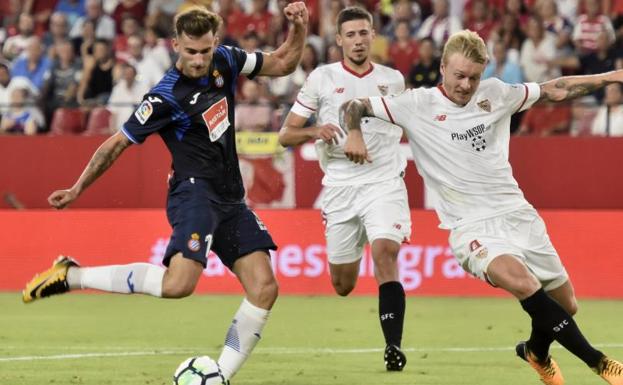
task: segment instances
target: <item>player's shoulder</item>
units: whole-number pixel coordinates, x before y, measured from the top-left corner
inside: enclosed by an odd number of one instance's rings
[[[395,69],[388,66],[376,63],[373,63],[374,69],[380,74],[385,76],[389,76],[393,79],[396,78],[400,79],[404,79],[404,77],[401,72]]]
[[[162,96],[168,97],[169,96],[173,97],[173,91],[181,76],[181,73],[173,66],[168,70],[166,71],[164,75],[161,79],[146,95],[151,94],[158,94]]]

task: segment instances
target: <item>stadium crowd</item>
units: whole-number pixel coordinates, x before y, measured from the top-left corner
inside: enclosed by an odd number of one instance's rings
[[[287,0],[9,0],[0,2],[0,134],[111,134],[133,113],[145,93],[163,76],[175,59],[171,43],[173,14],[188,7],[201,5],[219,13],[225,22],[220,35],[223,44],[241,47],[247,51],[270,50],[283,42],[287,32],[287,22],[281,11]],[[306,0],[310,15],[310,33],[301,63],[293,74],[279,78],[239,79],[236,129],[256,132],[277,131],[308,74],[320,64],[341,61],[341,51],[335,42],[335,24],[337,13],[346,6],[359,4],[374,14],[377,34],[372,47],[372,61],[394,67],[403,73],[410,87],[435,87],[440,80],[439,67],[440,49],[449,35],[463,28],[478,32],[488,44],[490,60],[483,77],[497,77],[508,83],[546,81],[562,75],[599,73],[623,67],[623,0],[363,0]],[[564,106],[540,105],[515,118],[512,128],[517,135],[548,135],[559,134],[616,136],[623,135],[623,91],[618,83],[595,95]]]

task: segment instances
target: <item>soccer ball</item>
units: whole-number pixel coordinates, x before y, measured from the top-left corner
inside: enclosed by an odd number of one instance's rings
[[[173,385],[229,385],[229,382],[222,373],[218,363],[208,356],[201,356],[199,357],[192,357],[187,359],[178,366],[173,378]]]

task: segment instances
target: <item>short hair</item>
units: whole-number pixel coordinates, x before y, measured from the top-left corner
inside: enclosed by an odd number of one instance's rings
[[[351,6],[343,9],[339,13],[337,19],[337,32],[341,34],[341,28],[342,24],[349,21],[356,20],[364,19],[369,21],[370,25],[373,25],[373,18],[371,14],[367,10],[360,7],[355,6]]]
[[[483,40],[476,32],[466,29],[453,34],[448,39],[444,46],[442,57],[442,63],[447,64],[449,57],[456,53],[460,53],[468,59],[476,63],[485,64],[487,60],[487,49]]]
[[[218,14],[214,13],[203,7],[192,7],[186,11],[176,15],[174,21],[176,37],[180,36],[184,33],[188,35],[188,36],[199,37],[211,32],[215,35],[220,27],[222,20]]]

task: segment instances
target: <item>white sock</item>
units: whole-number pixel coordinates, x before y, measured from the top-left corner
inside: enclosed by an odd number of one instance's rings
[[[162,297],[162,285],[165,269],[159,266],[147,263],[134,263],[125,265],[114,265],[95,267],[73,267],[68,270],[67,279],[70,289],[95,289],[110,292],[129,294],[132,293],[140,293],[147,294],[158,297]]]
[[[252,304],[245,298],[235,315],[227,334],[223,350],[218,360],[218,362],[225,377],[228,379],[232,378],[239,370],[249,356],[261,337],[261,333],[267,321],[270,311],[257,307]]]

